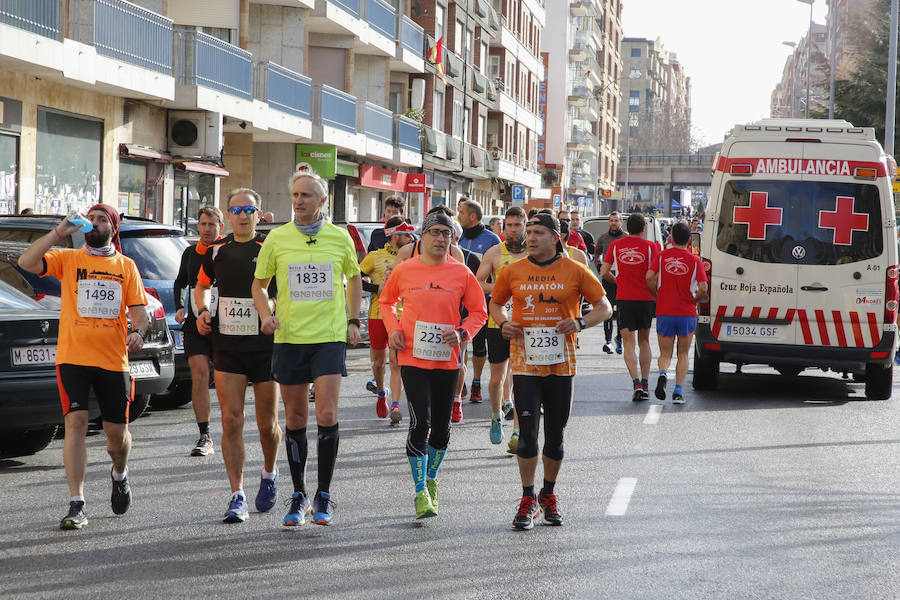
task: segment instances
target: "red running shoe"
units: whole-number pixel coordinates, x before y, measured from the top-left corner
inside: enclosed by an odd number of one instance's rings
[[[461,400],[459,401],[454,401],[452,408],[451,417],[451,423],[459,423],[463,420],[462,404]]]
[[[386,390],[382,390],[382,392],[379,392],[377,401],[376,406],[376,411],[378,418],[384,418],[388,416],[388,411],[387,394]]]
[[[480,382],[473,381],[470,397],[470,402],[475,403],[482,403],[481,387]]]

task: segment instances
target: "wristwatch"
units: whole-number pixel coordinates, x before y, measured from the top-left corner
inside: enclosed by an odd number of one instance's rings
[[[580,330],[584,330],[587,327],[586,322],[584,318],[578,317],[580,318],[576,318],[576,320],[579,326]]]
[[[468,340],[468,335],[467,331],[461,328],[459,328],[455,330],[458,334],[460,341],[460,342],[464,342]]]
[[[139,329],[135,329],[134,328],[133,333],[137,333],[142,339],[142,340],[146,340],[146,334],[143,330]]]

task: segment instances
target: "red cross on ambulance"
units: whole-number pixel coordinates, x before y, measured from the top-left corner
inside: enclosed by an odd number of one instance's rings
[[[869,217],[868,213],[854,213],[855,198],[846,196],[836,196],[835,211],[823,210],[819,211],[818,227],[824,229],[833,229],[833,245],[851,245],[853,231],[868,231]]]
[[[747,239],[752,240],[766,240],[767,226],[771,225],[782,226],[782,208],[768,206],[768,192],[750,192],[750,199],[749,206],[734,206],[732,222],[736,224],[748,224]]]

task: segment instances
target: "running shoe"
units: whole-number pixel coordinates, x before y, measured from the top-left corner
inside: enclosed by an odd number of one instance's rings
[[[462,401],[454,401],[451,414],[451,423],[460,423],[463,418],[462,405]]]
[[[517,454],[517,449],[519,438],[519,433],[513,432],[509,440],[508,444],[507,453],[514,455]]]
[[[513,528],[519,530],[531,530],[534,525],[534,518],[541,512],[536,498],[530,495],[526,495],[522,497],[516,516],[513,521]]]
[[[437,513],[432,503],[428,490],[422,490],[416,494],[415,503],[416,519],[420,519],[433,517],[437,515]]]
[[[438,510],[438,499],[439,495],[438,490],[438,481],[434,479],[426,479],[426,487],[433,507],[436,515]]]
[[[658,378],[657,384],[655,390],[655,395],[657,399],[662,400],[666,400],[666,388],[667,378],[665,374],[660,374]]]
[[[684,396],[680,393],[673,393],[672,398],[672,403],[682,405],[680,404],[685,404],[685,400]]]
[[[562,517],[559,513],[557,496],[554,494],[545,494],[542,488],[539,494],[538,499],[542,513],[542,521],[543,525],[560,526],[564,523]]]
[[[641,387],[641,391],[643,396],[643,400],[649,400],[650,397],[647,385],[642,384]]]
[[[386,390],[381,390],[383,391],[378,392],[377,398],[376,409],[376,413],[379,418],[384,418],[388,416],[388,396]]]
[[[81,528],[89,522],[84,511],[84,501],[71,501],[67,515],[60,521],[60,529],[67,530],[76,530]]]
[[[128,509],[131,503],[131,492],[127,477],[120,482],[112,478],[112,468],[111,470],[112,489],[111,500],[111,506],[114,514],[119,515],[124,514]]]
[[[607,354],[612,354],[613,352],[611,345],[611,344],[608,340],[603,346],[603,352]]]
[[[623,347],[621,339],[616,341],[616,345],[615,352],[618,354],[623,354]]]
[[[399,403],[393,402],[391,406],[390,413],[390,421],[391,425],[396,425],[401,422],[403,417],[402,412]]]
[[[490,440],[492,444],[501,444],[503,437],[503,426],[502,422],[501,417],[497,416],[492,416],[490,431]]]
[[[378,394],[378,389],[376,384],[376,380],[374,378],[370,380],[365,384],[366,390],[374,394]]]
[[[271,479],[261,478],[259,489],[255,499],[255,506],[259,512],[268,512],[276,505],[278,473],[276,468],[275,478]]]
[[[463,400],[467,397],[468,391],[467,385],[464,381],[464,383],[461,390],[460,398]],[[900,352],[898,352],[898,356],[900,356]]]
[[[307,496],[301,491],[296,491],[287,502],[289,509],[283,520],[283,525],[289,527],[302,526],[306,524],[312,509],[312,505]]]
[[[508,400],[502,404],[502,412],[505,420],[514,420],[514,406],[512,401]]]
[[[481,387],[480,382],[473,381],[471,392],[469,398],[471,403],[478,403],[482,402]]]
[[[195,447],[191,450],[191,456],[207,456],[213,454],[214,450],[213,444],[209,434],[202,434],[196,443]]]
[[[336,505],[330,498],[330,493],[319,490],[314,497],[314,504],[313,523],[325,526],[330,526],[333,518],[333,509]]]
[[[639,385],[634,388],[632,399],[633,402],[639,402],[643,401],[647,399],[644,395],[644,391]]]
[[[236,492],[230,497],[229,505],[222,522],[231,524],[245,522],[249,516],[249,512],[248,505],[243,494]]]

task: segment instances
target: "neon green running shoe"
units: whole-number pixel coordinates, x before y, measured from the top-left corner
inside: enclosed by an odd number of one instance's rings
[[[416,518],[419,519],[427,518],[436,516],[436,511],[432,503],[428,490],[422,490],[416,494],[415,501]]]
[[[438,481],[430,479],[426,481],[426,485],[428,493],[430,497],[431,503],[436,515],[438,510]]]

